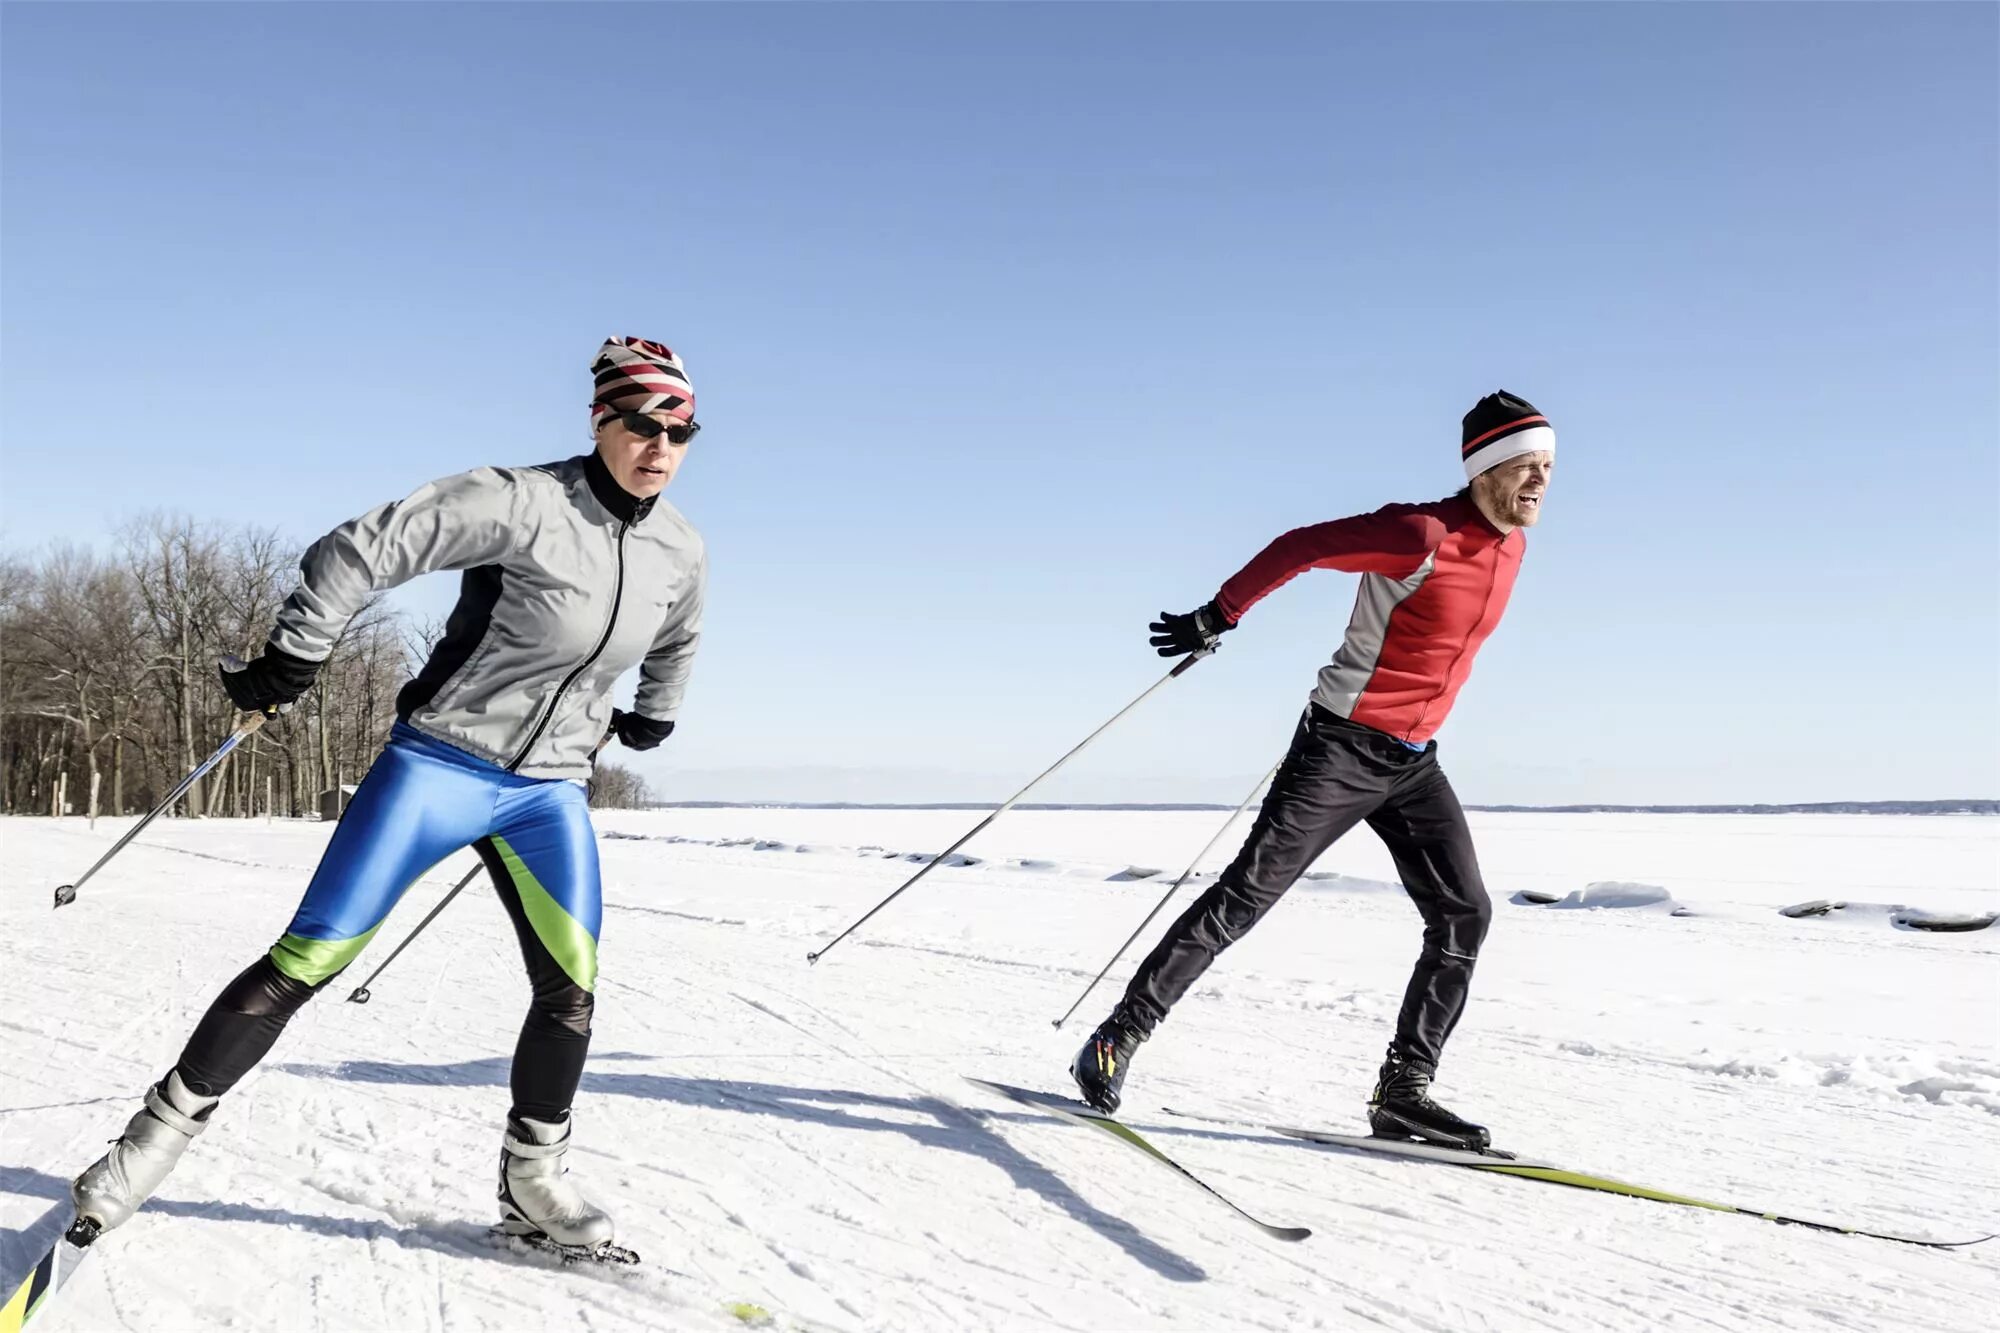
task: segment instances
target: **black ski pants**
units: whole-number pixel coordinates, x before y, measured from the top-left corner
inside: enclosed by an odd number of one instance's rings
[[[1468,998],[1470,979],[1492,915],[1462,808],[1437,760],[1435,743],[1420,751],[1313,703],[1303,718],[1246,842],[1235,860],[1169,929],[1130,982],[1122,1007],[1126,1018],[1148,1035],[1226,947],[1246,934],[1337,839],[1364,820],[1389,848],[1404,886],[1424,921],[1423,946],[1399,1013],[1395,1043],[1404,1057],[1434,1071]]]
[[[552,953],[527,913],[519,883],[490,838],[473,844],[490,873],[497,894],[517,934],[532,989],[531,1003],[518,1039],[511,1070],[512,1114],[548,1121],[560,1121],[569,1110],[581,1078],[589,1046],[594,1006],[593,994],[575,983]],[[192,1092],[222,1096],[270,1052],[292,1016],[340,973],[311,986],[278,970],[268,952],[233,980],[212,1003],[187,1044],[176,1066]]]

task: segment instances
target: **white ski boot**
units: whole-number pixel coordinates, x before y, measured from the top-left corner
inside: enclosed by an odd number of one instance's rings
[[[609,1215],[585,1198],[580,1189],[568,1179],[564,1159],[569,1146],[571,1122],[568,1118],[554,1123],[510,1115],[503,1143],[498,1197],[501,1215],[500,1229],[508,1235],[530,1240],[544,1239],[561,1251],[582,1254],[607,1248],[615,1232]]]
[[[153,1193],[172,1170],[196,1134],[203,1131],[220,1097],[198,1095],[187,1089],[176,1069],[146,1093],[144,1108],[135,1114],[109,1152],[81,1174],[71,1188],[80,1224],[91,1229],[94,1236],[123,1224]]]

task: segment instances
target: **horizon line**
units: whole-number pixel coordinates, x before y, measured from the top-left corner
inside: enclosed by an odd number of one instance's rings
[[[1467,804],[1465,810],[1489,813],[1591,813],[1740,814],[1835,813],[1846,814],[1963,814],[2000,815],[2000,798],[1975,798],[1778,803],[1770,802],[1626,804],[1612,803],[1568,803],[1552,805],[1495,804]],[[802,801],[772,800],[661,800],[630,809],[738,809],[968,811],[993,810],[991,802]],[[1027,811],[1219,812],[1236,810],[1233,805],[1201,802],[1068,802],[1060,803],[1020,803],[1010,808]]]

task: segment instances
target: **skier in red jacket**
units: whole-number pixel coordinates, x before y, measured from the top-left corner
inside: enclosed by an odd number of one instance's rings
[[[1332,843],[1364,819],[1387,846],[1425,923],[1422,949],[1368,1110],[1375,1134],[1473,1148],[1488,1146],[1488,1131],[1440,1107],[1428,1094],[1445,1043],[1462,1012],[1491,911],[1462,809],[1437,759],[1433,734],[1441,727],[1478,651],[1503,614],[1523,554],[1526,528],[1535,524],[1554,466],[1555,434],[1544,416],[1520,397],[1501,391],[1481,399],[1463,420],[1462,457],[1469,485],[1455,496],[1428,504],[1403,504],[1292,531],[1274,541],[1200,609],[1154,622],[1151,643],[1165,657],[1209,647],[1257,602],[1308,568],[1331,568],[1363,575],[1344,642],[1325,668],[1251,833],[1237,858],[1172,926],[1140,966],[1123,999],[1078,1055],[1071,1070],[1088,1103],[1115,1113],[1133,1053],[1221,951],[1249,930]]]

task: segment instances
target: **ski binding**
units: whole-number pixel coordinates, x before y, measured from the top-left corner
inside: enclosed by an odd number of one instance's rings
[[[488,1233],[501,1242],[519,1242],[529,1248],[559,1258],[565,1266],[586,1262],[620,1265],[637,1265],[641,1259],[636,1251],[607,1241],[594,1246],[564,1245],[541,1231],[524,1232],[510,1229],[509,1224],[501,1223],[490,1228]]]

